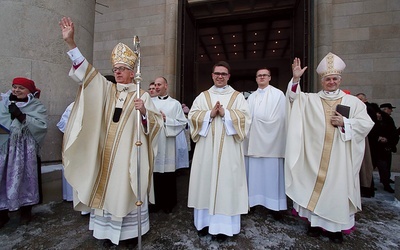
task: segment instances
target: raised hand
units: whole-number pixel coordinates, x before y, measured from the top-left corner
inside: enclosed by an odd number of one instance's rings
[[[62,35],[64,40],[67,44],[70,50],[76,47],[76,45],[74,39],[74,24],[71,19],[72,18],[66,17],[64,17],[60,20],[59,25],[61,29],[62,33]]]
[[[307,66],[306,66],[303,68],[301,68],[301,63],[300,59],[296,57],[293,61],[292,67],[293,77],[293,81],[294,83],[299,81],[301,77],[307,68]]]

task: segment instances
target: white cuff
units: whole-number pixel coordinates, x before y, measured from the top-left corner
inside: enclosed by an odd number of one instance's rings
[[[352,134],[353,132],[350,120],[344,117],[343,118],[345,134],[345,141],[351,140],[352,138]]]
[[[67,53],[74,65],[78,65],[84,61],[85,60],[84,56],[83,56],[78,48],[79,47],[74,47],[76,48],[72,49],[69,51]]]
[[[210,117],[210,115],[211,111],[209,111],[211,110],[207,111],[204,117],[204,118],[201,129],[199,132],[199,135],[204,137],[207,136],[210,126],[211,128],[211,123],[213,119],[213,118]]]
[[[226,134],[230,136],[230,135],[234,135],[238,133],[237,132],[234,127],[230,114],[230,111],[226,109],[225,110],[225,116],[223,117],[223,121],[225,125],[226,130]]]

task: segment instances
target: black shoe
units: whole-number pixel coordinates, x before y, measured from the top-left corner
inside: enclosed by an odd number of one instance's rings
[[[272,217],[273,215],[274,220],[279,221],[283,219],[283,214],[279,211],[271,211]]]
[[[121,242],[123,244],[120,244],[124,246],[128,249],[134,249],[138,244],[138,238],[134,238],[126,240],[125,240]]]
[[[394,189],[389,185],[388,185],[384,187],[384,190],[390,193],[394,193]]]
[[[255,212],[256,208],[254,207],[250,207],[248,214],[253,214]]]
[[[31,221],[32,220],[32,216],[30,212],[26,213],[21,213],[20,220],[20,225],[28,225]]]
[[[112,243],[112,241],[108,239],[105,239],[102,245],[104,246],[102,247],[109,248],[115,245],[116,244]]]
[[[374,197],[375,193],[374,188],[370,187],[360,187],[361,198],[362,197],[364,197],[369,198]]]
[[[159,211],[160,209],[157,205],[151,204],[149,204],[148,207],[149,213],[155,213]]]
[[[207,235],[208,235],[208,233],[209,227],[204,227],[204,228],[198,231],[197,232],[197,233],[199,237],[203,237]]]
[[[389,179],[389,183],[394,183],[396,182],[391,179]]]
[[[8,216],[7,217],[1,218],[0,221],[0,229],[4,227],[10,219]]]
[[[20,225],[28,225],[31,221],[31,217],[21,217],[20,220]]]
[[[343,236],[342,232],[334,232],[324,231],[322,235],[329,238],[330,241],[337,244],[341,244],[343,241]]]
[[[319,227],[313,227],[309,225],[308,227],[307,234],[308,236],[313,237],[319,237],[321,235],[322,231],[323,230]]]
[[[173,213],[172,212],[172,208],[165,208],[163,209],[164,213],[169,214]]]
[[[221,234],[216,234],[218,235],[213,235],[212,238],[212,240],[215,240],[219,243],[223,243],[228,237],[227,235]]]

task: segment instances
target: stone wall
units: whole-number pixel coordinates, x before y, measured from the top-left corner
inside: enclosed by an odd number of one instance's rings
[[[343,75],[342,88],[350,90],[353,95],[362,92],[367,95],[369,102],[383,103],[388,102],[397,107],[391,115],[399,128],[400,124],[400,86],[399,82],[400,74],[400,1],[392,0],[323,0],[314,2],[316,14],[315,27],[315,66],[330,51],[338,55],[345,61],[347,66]],[[400,156],[397,152],[393,159],[393,170],[400,171]]]
[[[68,73],[71,63],[66,53],[67,47],[64,43],[58,23],[62,16],[69,16],[73,18],[76,28],[76,39],[82,52],[88,59],[92,60],[94,16],[95,0],[76,1],[68,0],[26,0],[22,1],[2,0],[0,4],[0,54],[0,91],[5,92],[11,88],[12,78],[19,76],[26,77],[34,80],[38,88],[42,90],[40,99],[46,107],[49,115],[48,124],[48,132],[42,148],[42,161],[61,161],[61,148],[62,134],[55,126],[66,107],[75,97],[78,85],[70,80]]]
[[[94,43],[94,56],[93,65],[103,74],[112,74],[110,60],[111,51],[118,42],[122,42],[132,48],[133,44],[132,39],[135,35],[139,36],[141,51],[141,58],[142,88],[147,89],[149,83],[159,76],[163,76],[169,81],[169,91],[171,96],[175,97],[176,61],[177,49],[177,18],[178,0],[137,0],[133,1],[129,0],[104,0],[100,2],[107,6],[97,6]]]

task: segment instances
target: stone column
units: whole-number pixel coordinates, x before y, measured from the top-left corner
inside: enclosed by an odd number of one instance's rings
[[[316,33],[315,31],[316,37],[316,64],[314,65],[318,65],[319,61],[332,49],[333,33],[332,26],[333,28],[332,21],[332,0],[320,0],[316,1]]]
[[[169,82],[169,86],[168,90],[170,95],[176,98],[176,77],[177,43],[177,29],[178,5],[176,0],[166,0],[165,21],[165,53],[164,68],[165,76]]]
[[[69,103],[73,101],[77,90],[77,85],[68,76],[68,72],[71,66],[71,62],[66,53],[67,47],[64,43],[58,23],[62,16],[70,16],[75,24],[75,38],[82,53],[90,60],[92,59],[95,4],[95,0],[77,1],[53,0],[43,0],[39,1],[29,0],[24,1],[4,0],[0,2],[0,79],[0,91],[5,92],[10,89],[13,78],[19,76],[26,77],[34,80],[38,88],[42,90],[40,99],[47,108],[49,117],[48,122],[48,132],[42,147],[42,161],[61,161],[61,149],[62,135],[56,126],[61,115]]]

